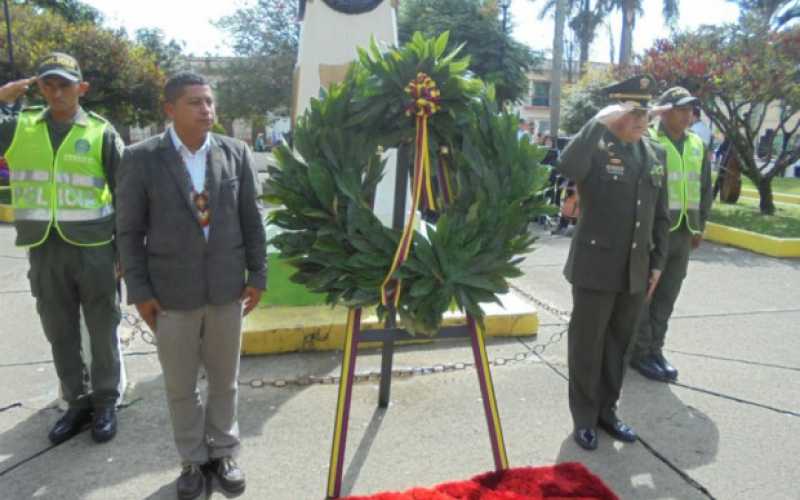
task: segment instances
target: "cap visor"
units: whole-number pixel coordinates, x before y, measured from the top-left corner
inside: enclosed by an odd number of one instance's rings
[[[57,69],[52,69],[39,74],[37,78],[44,78],[50,76],[57,76],[67,80],[73,83],[77,83],[80,82],[80,78],[67,72],[63,70]]]
[[[677,106],[684,106],[697,102],[699,99],[696,97],[690,96],[679,99],[674,105]]]

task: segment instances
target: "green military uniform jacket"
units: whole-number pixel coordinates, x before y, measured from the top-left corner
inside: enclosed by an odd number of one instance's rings
[[[558,170],[576,182],[580,200],[581,213],[572,242],[564,274],[573,286],[602,291],[636,293],[646,290],[650,272],[654,269],[663,270],[666,261],[670,221],[665,164],[666,158],[663,147],[646,137],[632,145],[624,145],[601,123],[592,118],[566,147],[559,161]]]

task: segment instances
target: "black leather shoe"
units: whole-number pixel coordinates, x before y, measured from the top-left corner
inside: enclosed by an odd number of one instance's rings
[[[109,441],[116,435],[117,429],[117,420],[115,407],[111,406],[112,407],[96,408],[95,410],[92,427],[92,437],[95,442],[100,443]]]
[[[92,411],[88,408],[69,408],[66,412],[56,423],[49,433],[49,438],[52,443],[57,445],[71,438],[81,432],[92,419]]]
[[[628,426],[615,417],[612,421],[607,421],[599,418],[598,425],[609,434],[616,439],[626,442],[634,442],[638,439],[636,433]]]
[[[597,449],[598,445],[598,439],[596,430],[592,428],[581,428],[579,429],[575,429],[573,436],[577,444],[584,449],[591,451]]]
[[[660,352],[653,355],[653,356],[661,368],[664,373],[666,378],[671,381],[677,380],[678,374],[678,370],[662,355],[664,354]]]
[[[662,381],[667,381],[669,380],[664,370],[652,354],[631,360],[630,365],[632,367],[645,377],[653,380]]]
[[[177,495],[180,500],[192,500],[197,498],[205,493],[205,489],[206,481],[205,477],[199,465],[191,464],[184,467],[176,483],[177,489]]]
[[[245,476],[243,472],[236,463],[232,457],[223,457],[211,460],[208,465],[208,469],[216,475],[221,488],[227,493],[236,494],[243,492],[246,485]]]

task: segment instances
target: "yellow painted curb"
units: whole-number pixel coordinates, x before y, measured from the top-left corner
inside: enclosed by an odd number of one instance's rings
[[[776,202],[791,204],[800,204],[800,195],[796,195],[780,193],[773,193],[773,200]],[[760,196],[757,190],[747,189],[742,189],[740,194],[744,197],[754,199],[760,199]]]
[[[14,212],[13,208],[9,205],[0,204],[0,222],[13,223],[14,221]]]
[[[344,344],[347,310],[341,307],[337,308],[322,305],[318,306],[290,307],[284,306],[258,308],[246,317],[243,328],[242,354],[260,354],[311,351],[342,350]],[[510,293],[501,296],[502,307],[496,304],[483,304],[486,315],[485,322],[488,336],[529,336],[537,334],[539,323],[538,315],[535,308],[514,294]],[[370,329],[380,327],[374,311],[366,311],[362,320],[362,329]],[[465,324],[465,318],[459,313],[447,313],[443,321],[445,325],[454,325]],[[405,341],[400,344],[433,342],[433,340],[422,336],[420,340]],[[381,343],[372,342],[361,344],[362,348],[376,347]]]
[[[762,254],[775,257],[800,257],[800,238],[779,238],[731,227],[708,222],[704,233],[705,238],[712,241],[745,249]]]

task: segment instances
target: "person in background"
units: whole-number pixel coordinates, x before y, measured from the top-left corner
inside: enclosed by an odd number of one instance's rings
[[[649,303],[644,306],[639,322],[636,341],[632,350],[630,365],[646,377],[658,381],[675,381],[679,371],[664,357],[663,350],[669,321],[686,275],[691,251],[699,247],[710,211],[712,190],[710,162],[701,138],[689,129],[692,119],[692,111],[697,99],[683,87],[672,87],[660,96],[658,104],[660,123],[650,131],[650,137],[660,143],[667,153],[668,191],[671,224],[670,228],[667,259],[659,283]]]

